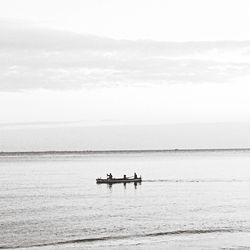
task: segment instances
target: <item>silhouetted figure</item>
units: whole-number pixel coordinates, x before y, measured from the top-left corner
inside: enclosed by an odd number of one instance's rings
[[[112,177],[113,177],[111,173],[109,174],[107,174],[108,179],[112,179]]]
[[[137,175],[138,174],[134,173],[134,179],[137,179]]]
[[[123,178],[126,179],[126,175],[124,175]]]

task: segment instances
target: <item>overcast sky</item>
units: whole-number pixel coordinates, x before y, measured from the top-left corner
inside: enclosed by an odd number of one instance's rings
[[[2,129],[26,126],[73,126],[136,125],[188,123],[250,122],[250,84],[250,32],[249,28],[250,18],[250,2],[246,0],[132,0],[21,0],[0,0],[0,125]]]
[[[191,41],[198,40],[250,40],[249,27],[250,17],[249,13],[250,9],[248,0],[159,0],[52,0],[1,0],[0,17],[7,20],[27,21],[36,25],[59,28],[65,30],[95,34],[99,36],[106,36],[115,38],[132,39],[144,39],[180,41],[187,40]]]

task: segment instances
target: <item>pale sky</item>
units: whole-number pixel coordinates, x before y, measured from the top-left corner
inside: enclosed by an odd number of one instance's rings
[[[0,0],[0,132],[8,129],[34,127],[76,126],[153,125],[234,122],[245,123],[250,122],[250,32],[249,28],[250,18],[250,1],[242,0],[125,0]]]
[[[8,20],[26,21],[37,25],[41,25],[79,32],[87,33],[116,38],[129,39],[146,39],[170,41],[219,40],[249,40],[250,6],[249,0],[142,0],[20,0],[0,0],[0,18]]]

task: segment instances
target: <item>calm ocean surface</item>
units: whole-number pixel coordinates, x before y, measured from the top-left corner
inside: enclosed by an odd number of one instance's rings
[[[243,249],[250,248],[250,151],[233,151],[231,152],[188,152],[91,155],[62,155],[0,157],[0,249],[60,249],[64,250],[75,249],[213,249]],[[105,184],[99,185],[95,184],[95,177],[105,177],[107,173],[112,172],[113,176],[132,175],[136,171],[145,180],[141,185],[127,184],[116,184],[110,187]]]

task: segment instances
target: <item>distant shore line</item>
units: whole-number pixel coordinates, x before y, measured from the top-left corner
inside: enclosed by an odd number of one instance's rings
[[[250,148],[217,148],[213,149],[173,149],[151,150],[152,149],[144,150],[95,150],[63,151],[20,151],[12,152],[4,151],[0,152],[0,156],[19,156],[46,155],[85,155],[106,154],[134,154],[155,153],[174,153],[178,152],[182,153],[189,152],[220,152],[241,151],[250,151]]]

